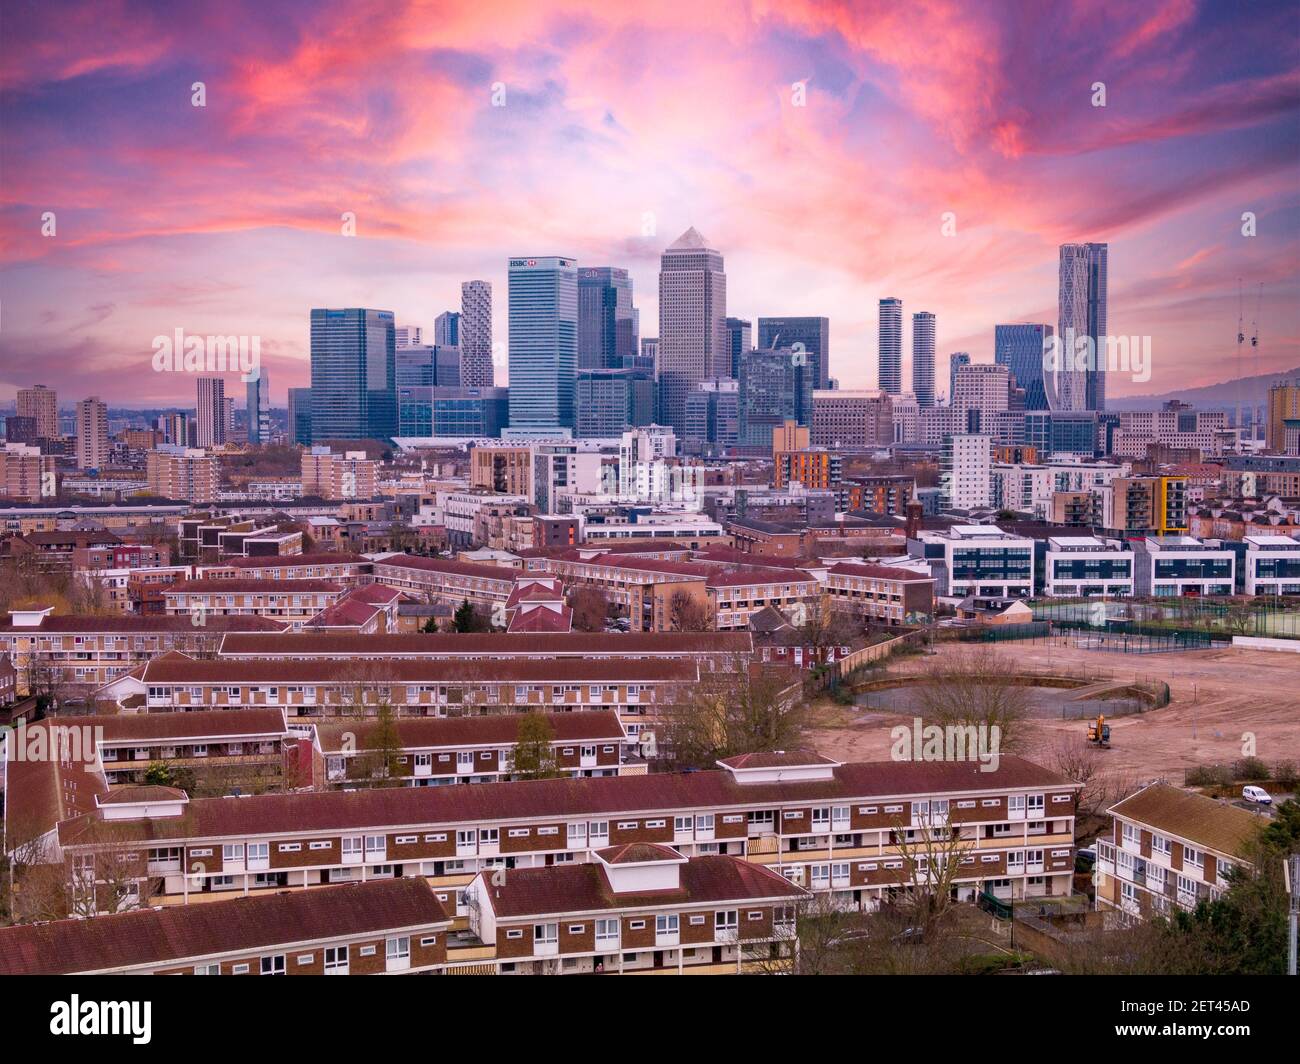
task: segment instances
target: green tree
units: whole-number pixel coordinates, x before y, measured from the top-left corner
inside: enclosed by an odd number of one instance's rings
[[[461,633],[472,633],[489,631],[490,627],[480,613],[469,600],[465,599],[455,611],[452,622],[454,631]]]
[[[143,779],[144,785],[169,787],[174,785],[170,767],[164,763],[155,761],[150,764],[146,770]]]
[[[545,715],[537,711],[531,711],[522,715],[519,720],[514,758],[514,775],[525,780],[554,778],[562,775],[556,758],[554,745],[555,737],[554,729]]]
[[[431,634],[436,634],[439,630],[436,617],[431,614],[421,629],[423,632]]]

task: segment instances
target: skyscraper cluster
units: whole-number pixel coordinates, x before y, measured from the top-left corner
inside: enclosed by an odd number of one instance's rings
[[[1051,325],[1038,322],[995,325],[995,364],[1007,368],[1017,388],[1023,390],[1025,411],[1104,412],[1106,398],[1107,268],[1108,245],[1100,243],[1064,244],[1059,250],[1058,323],[1055,334]],[[880,389],[892,396],[902,396],[903,300],[888,296],[880,300],[878,312],[878,377]],[[923,311],[912,315],[912,391],[919,410],[935,406],[936,315]],[[970,365],[970,356],[963,351],[949,355],[949,403],[953,403],[957,393],[960,367]],[[1061,344],[1057,357],[1049,354],[1054,337]]]

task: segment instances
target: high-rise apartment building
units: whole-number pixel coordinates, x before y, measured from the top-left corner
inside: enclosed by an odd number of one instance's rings
[[[220,476],[218,458],[203,450],[179,446],[165,445],[146,453],[146,476],[149,489],[152,494],[168,499],[185,500],[195,504],[206,504],[216,501]]]
[[[509,260],[509,378],[510,428],[517,432],[545,434],[553,430],[572,430],[575,426],[578,302],[576,261],[567,257],[516,257]],[[467,329],[468,314],[461,327]]]
[[[336,439],[389,439],[397,432],[395,323],[392,312],[360,308],[311,310],[311,351],[312,441]]]
[[[954,352],[949,355],[950,382],[948,394],[948,402],[950,406],[956,393],[956,378],[960,367],[971,364],[971,358],[968,352]]]
[[[1058,338],[1062,355],[1061,365],[1054,371],[1049,366],[1044,381],[1049,409],[1056,410],[1105,411],[1105,397],[1107,310],[1107,271],[1108,245],[1103,243],[1062,244],[1059,251],[1059,273]],[[1079,369],[1076,341],[1084,337],[1091,337],[1091,364]]]
[[[57,392],[41,384],[32,387],[17,390],[16,414],[21,417],[32,417],[35,421],[36,437],[52,439],[59,437],[57,403]]]
[[[455,326],[456,338],[459,342],[462,362],[461,383],[467,387],[494,387],[493,345],[492,340],[492,288],[490,283],[481,279],[463,282],[461,311]],[[442,340],[435,336],[435,342],[442,344]]]
[[[90,397],[77,403],[75,423],[76,433],[76,457],[78,468],[85,470],[102,468],[108,463],[109,445],[107,427],[107,406],[97,397]]]
[[[395,326],[395,344],[397,348],[420,345],[423,343],[421,326]]]
[[[28,444],[10,442],[0,446],[0,498],[36,503],[56,494],[56,458],[51,455],[42,455],[38,447]]]
[[[225,409],[225,380],[219,377],[199,377],[196,384],[197,389],[195,442],[198,447],[205,448],[220,446],[227,442]]]
[[[936,321],[934,313],[922,311],[912,314],[912,383],[918,406],[923,409],[933,407],[935,402],[935,361]]]
[[[902,345],[903,305],[901,299],[889,297],[880,300],[878,312],[879,320],[878,381],[880,389],[891,395],[902,394]]]
[[[973,364],[959,367],[956,377],[955,388],[951,408],[966,417],[966,428],[972,432],[990,433],[993,414],[1010,410],[1011,392],[1011,379],[1009,370],[1005,366],[985,364]]]
[[[1276,382],[1269,388],[1268,397],[1265,446],[1268,450],[1287,453],[1287,421],[1293,421],[1300,418],[1300,379],[1289,382]]]
[[[992,503],[992,483],[991,438],[980,434],[954,433],[944,439],[940,468],[940,484],[942,498],[946,507],[963,510],[988,506]]]
[[[660,386],[659,419],[682,437],[685,430],[685,407],[687,397],[702,380],[727,377],[731,370],[731,354],[726,323],[726,278],[723,256],[692,226],[662,253],[659,280],[659,314],[658,375]]]
[[[314,496],[329,500],[348,499],[372,499],[376,492],[378,461],[366,459],[366,451],[349,451],[342,454],[334,453],[326,446],[314,446],[301,455],[302,492],[304,496]]]

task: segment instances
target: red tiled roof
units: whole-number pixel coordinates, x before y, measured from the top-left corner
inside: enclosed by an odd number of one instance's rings
[[[500,886],[490,885],[486,895],[499,920],[552,914],[588,912],[669,904],[702,904],[722,902],[753,902],[807,897],[807,892],[771,870],[734,857],[717,855],[692,858],[679,867],[680,889],[632,893],[613,893],[603,870],[598,864],[563,864],[540,868],[511,869]]]
[[[698,679],[698,665],[691,659],[641,658],[636,659],[520,658],[477,660],[414,658],[351,660],[330,657],[301,659],[196,659],[177,654],[157,657],[146,665],[143,680],[148,684],[220,682],[225,683],[325,683],[335,681],[374,683],[461,682],[513,683],[536,682],[691,682]]]
[[[107,794],[98,797],[99,806],[124,804],[187,801],[189,796],[182,789],[159,785],[140,785],[116,789]]]
[[[796,750],[748,753],[723,759],[718,763],[734,769],[755,769],[802,766],[828,766],[841,764],[812,750]]]
[[[165,907],[96,917],[88,920],[69,919],[0,929],[0,975],[24,975],[86,973],[146,965],[162,965],[219,954],[254,952],[270,947],[381,933],[397,929],[446,925],[449,918],[426,880],[417,877],[315,888],[309,890],[225,900],[218,903]]]
[[[258,795],[235,799],[191,799],[184,821],[160,819],[136,826],[141,833],[156,838],[217,838],[237,835],[299,833],[445,823],[468,823],[638,812],[655,813],[670,809],[711,809],[871,796],[885,797],[1032,788],[1072,789],[1075,785],[1053,771],[1009,755],[1003,755],[995,772],[982,772],[979,762],[878,762],[846,764],[834,769],[830,780],[741,784],[727,770],[480,784],[471,786],[406,788]],[[74,846],[85,822],[73,820],[59,826],[62,844]],[[114,827],[124,830],[126,822],[117,820]]]
[[[69,735],[69,747],[61,752],[75,755],[65,760],[58,760],[51,756],[50,732],[48,722],[38,721],[9,737],[5,780],[6,784],[4,814],[7,847],[11,850],[53,829],[58,822],[92,812],[96,807],[96,798],[108,791],[104,777],[96,771],[97,761],[87,760],[95,755],[94,750],[74,749]],[[20,738],[23,745],[22,750],[16,749]]]
[[[519,573],[515,568],[410,555],[395,555],[376,559],[375,566],[386,565],[409,569],[500,580],[513,583]]]
[[[535,632],[556,633],[566,633],[571,631],[573,611],[566,605],[561,604],[557,607],[546,603],[528,609],[518,608],[512,617],[507,631],[514,633],[531,633]]]
[[[562,634],[450,633],[392,633],[363,636],[339,634],[289,633],[274,636],[234,635],[224,638],[220,652],[223,658],[238,657],[312,655],[342,656],[351,655],[448,657],[466,655],[499,657],[532,654],[543,656],[613,654],[628,657],[656,655],[752,654],[753,638],[749,632],[664,633],[573,633]],[[239,618],[208,618],[209,625],[220,620],[234,620]],[[188,627],[189,618],[176,618]]]
[[[773,585],[783,583],[817,583],[816,577],[809,573],[802,572],[796,573],[751,567],[749,568],[731,569],[713,573],[708,576],[707,583],[710,587],[726,586]]]
[[[681,853],[669,846],[647,843],[631,843],[606,848],[596,851],[596,856],[608,864],[633,864],[657,861],[680,861],[685,859]]]
[[[122,635],[196,631],[190,616],[104,615],[100,616],[65,615],[45,617],[39,626],[15,626],[11,620],[0,621],[0,633],[39,633],[43,635],[101,633]],[[276,633],[285,630],[286,622],[256,616],[207,616],[204,627],[208,631],[258,633]]]
[[[518,581],[506,602],[507,610],[523,602],[534,601],[562,601],[565,593],[559,578],[550,578],[540,581],[535,579]]]
[[[57,726],[101,728],[105,743],[155,739],[175,742],[190,739],[210,739],[221,736],[284,736],[287,732],[283,709],[256,707],[198,711],[86,716],[50,718],[50,723]]]
[[[400,744],[406,749],[507,744],[516,741],[520,722],[524,715],[516,713],[496,713],[487,715],[447,718],[397,718],[395,724]],[[626,737],[616,712],[610,711],[543,713],[550,726],[556,742],[623,741]],[[349,722],[317,725],[317,734],[323,751],[329,753],[341,750],[346,736],[352,735],[355,749],[364,749],[377,724]]]
[[[921,581],[927,581],[933,579],[921,573],[901,568],[857,563],[838,562],[828,570],[829,574],[856,576],[883,579]]]

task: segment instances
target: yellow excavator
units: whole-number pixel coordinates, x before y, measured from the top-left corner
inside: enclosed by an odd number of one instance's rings
[[[1102,748],[1110,748],[1110,726],[1106,723],[1104,715],[1099,714],[1095,721],[1089,721],[1087,738],[1090,743]]]

